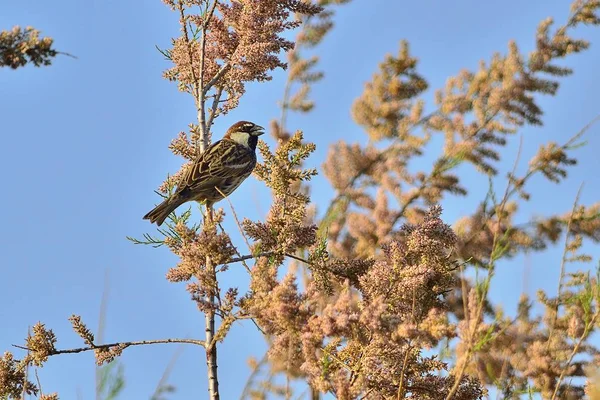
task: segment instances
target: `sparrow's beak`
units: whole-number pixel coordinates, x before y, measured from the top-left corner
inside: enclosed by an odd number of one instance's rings
[[[260,126],[256,125],[256,126],[252,128],[252,131],[254,135],[259,136],[264,134],[266,129]]]

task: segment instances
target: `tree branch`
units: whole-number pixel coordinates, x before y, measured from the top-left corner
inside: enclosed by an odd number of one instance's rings
[[[219,86],[213,98],[213,101],[212,106],[209,112],[209,116],[208,120],[206,124],[207,129],[210,130],[211,127],[216,116],[219,112],[218,107],[223,91],[223,87]]]
[[[242,256],[235,258],[233,258],[225,264],[229,264],[233,263],[240,262],[251,259],[255,259],[261,257],[266,257],[274,255],[281,254],[285,256],[296,260],[304,263],[308,265],[312,264],[307,260],[292,254],[286,253],[279,253],[272,251],[264,252],[253,255],[251,254]]]
[[[178,343],[192,344],[206,347],[206,342],[201,340],[193,339],[159,339],[157,340],[146,340],[138,341],[118,342],[106,344],[78,348],[68,349],[56,350],[49,354],[51,356],[62,354],[77,353],[102,349],[108,349],[119,346],[124,347],[155,344]],[[29,351],[31,351],[28,347],[13,344],[13,347]]]
[[[206,95],[211,85],[204,85],[206,38],[208,27],[219,0],[215,0],[208,6],[209,0],[207,0],[207,12],[203,19],[201,27],[200,44],[200,78],[198,82],[198,89],[196,94],[198,107],[197,114],[200,130],[200,152],[203,152],[209,144],[209,134],[210,124],[206,124],[206,118],[205,105]]]
[[[255,259],[256,258],[270,256],[274,254],[274,252],[265,252],[255,255],[246,255],[231,259],[227,264],[235,263],[240,262],[251,259]]]
[[[206,95],[211,88],[226,74],[231,67],[231,65],[229,62],[225,62],[221,67],[219,70],[211,80],[204,86],[203,90],[203,94]]]

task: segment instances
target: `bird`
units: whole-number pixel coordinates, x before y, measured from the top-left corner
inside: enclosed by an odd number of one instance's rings
[[[214,204],[230,194],[251,174],[257,162],[256,151],[259,136],[265,133],[264,128],[254,123],[246,121],[239,121],[232,125],[226,132],[222,139],[215,142],[202,153],[198,157],[179,182],[175,191],[172,195],[146,214],[143,218],[160,226],[170,214],[183,204],[190,201],[197,201],[204,204],[209,208]]]

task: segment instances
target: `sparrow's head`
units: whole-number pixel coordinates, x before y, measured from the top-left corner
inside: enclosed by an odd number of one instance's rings
[[[224,139],[232,140],[255,151],[258,140],[258,136],[264,134],[264,128],[251,122],[245,121],[239,121],[233,125],[229,128],[224,136]]]

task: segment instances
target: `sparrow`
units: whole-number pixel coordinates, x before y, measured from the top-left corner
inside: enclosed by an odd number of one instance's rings
[[[197,201],[206,204],[207,208],[232,193],[252,172],[256,164],[257,160],[255,152],[259,136],[264,134],[264,128],[251,122],[245,121],[239,121],[229,128],[222,139],[212,144],[197,158],[178,184],[174,194],[162,202],[143,217],[160,226],[172,211],[188,201]]]

